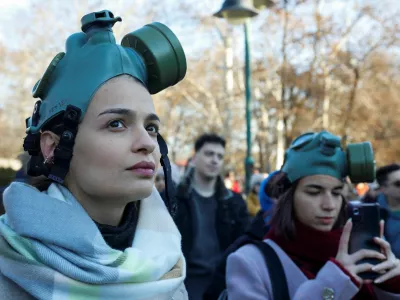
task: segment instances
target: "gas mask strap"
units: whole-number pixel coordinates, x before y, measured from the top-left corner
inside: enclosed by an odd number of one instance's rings
[[[81,115],[81,110],[74,106],[68,105],[64,114],[63,123],[63,128],[59,143],[54,151],[54,164],[50,167],[49,171],[48,178],[54,181],[62,184],[69,169],[70,164],[73,154],[73,149],[80,119]]]
[[[172,179],[171,169],[171,165],[168,156],[168,149],[167,145],[165,141],[159,133],[157,139],[160,148],[161,156],[160,161],[164,172],[165,188],[166,204],[169,211],[172,217],[174,217],[176,213],[177,208],[177,204],[175,200],[175,188]]]

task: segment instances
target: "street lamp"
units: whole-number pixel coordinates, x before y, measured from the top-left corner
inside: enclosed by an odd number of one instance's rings
[[[251,156],[251,150],[252,146],[251,139],[251,112],[250,108],[251,100],[251,69],[250,56],[249,33],[249,19],[258,15],[258,9],[254,8],[251,0],[225,0],[220,10],[213,15],[216,17],[227,19],[227,21],[233,24],[244,24],[245,59],[245,82],[246,116],[247,147],[245,163],[245,174],[246,178],[245,183],[245,191],[247,195],[250,191],[250,181],[253,165],[254,167],[254,161]],[[269,0],[262,0],[261,2],[265,1]]]

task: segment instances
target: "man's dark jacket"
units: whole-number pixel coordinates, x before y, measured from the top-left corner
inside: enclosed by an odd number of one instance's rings
[[[222,252],[226,250],[239,236],[243,234],[249,223],[249,216],[246,205],[241,195],[233,192],[225,187],[222,178],[218,177],[216,184],[216,199],[217,203],[216,224],[217,235]],[[192,184],[194,169],[192,169],[183,179],[176,189],[177,212],[174,218],[176,224],[182,236],[182,250],[186,259],[188,259],[193,246],[194,228],[192,212],[192,193],[193,189]]]

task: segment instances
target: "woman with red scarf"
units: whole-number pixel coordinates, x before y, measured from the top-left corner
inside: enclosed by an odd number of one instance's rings
[[[364,249],[349,255],[348,246],[352,224],[351,220],[345,221],[345,202],[342,195],[343,180],[348,174],[348,169],[351,164],[341,147],[339,138],[327,132],[305,134],[296,139],[286,153],[285,160],[276,188],[280,189],[281,195],[271,222],[271,228],[264,241],[274,250],[282,264],[290,299],[322,299],[327,300],[338,299],[342,300],[355,299],[400,299],[400,263],[391,250],[390,245],[382,237],[377,237],[373,240],[381,246],[382,253]],[[248,244],[242,247],[229,256],[227,263],[227,288],[229,300],[264,299],[274,299],[270,276],[262,254],[255,245]],[[378,276],[374,281],[361,279],[360,273],[367,271],[377,272]],[[367,258],[378,258],[382,262],[375,266],[360,261]]]

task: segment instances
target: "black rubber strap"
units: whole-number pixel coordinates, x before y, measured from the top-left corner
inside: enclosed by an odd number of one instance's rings
[[[170,162],[168,158],[168,149],[167,145],[165,141],[159,133],[157,139],[160,148],[161,156],[160,162],[163,168],[164,174],[165,185],[165,189],[166,205],[172,217],[174,217],[176,213],[177,209],[177,205],[175,199],[175,188],[172,179],[171,166]]]
[[[273,248],[268,244],[264,242],[260,241],[253,240],[248,243],[254,244],[262,253],[264,257],[270,277],[273,295],[273,299],[278,300],[290,300],[287,283],[286,276],[284,272],[283,266],[278,256]]]
[[[70,163],[73,155],[73,149],[80,119],[81,115],[81,110],[77,107],[70,105],[68,105],[64,115],[63,122],[63,130],[61,135],[60,140],[54,152],[54,163],[51,167],[48,176],[48,178],[54,181],[63,184],[65,177],[69,170]]]

